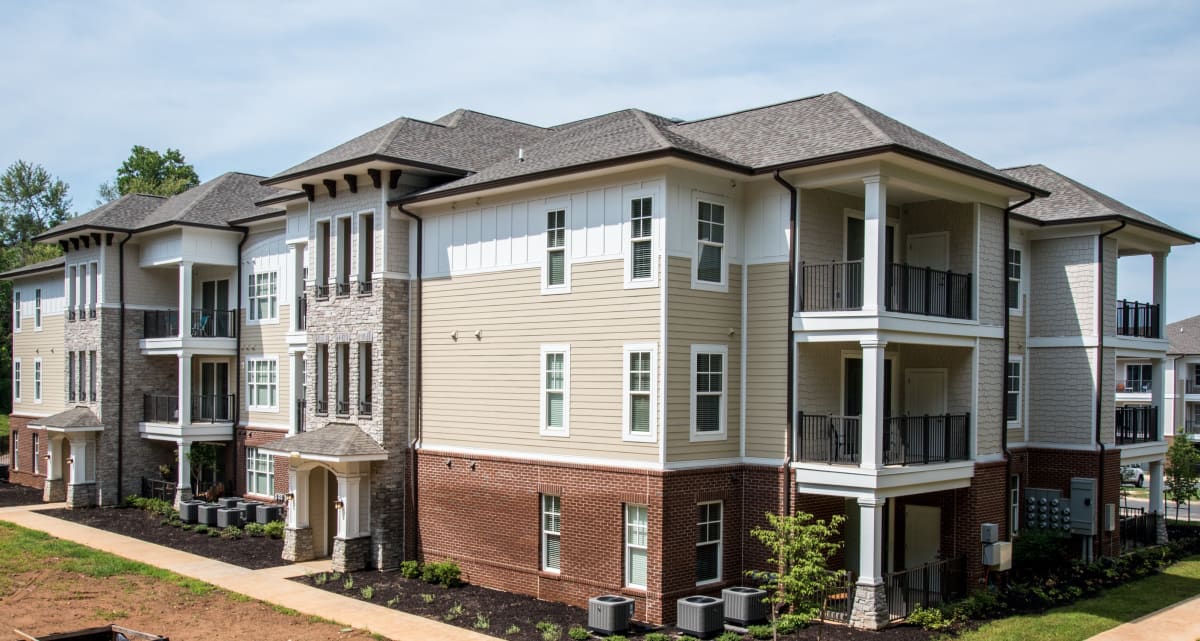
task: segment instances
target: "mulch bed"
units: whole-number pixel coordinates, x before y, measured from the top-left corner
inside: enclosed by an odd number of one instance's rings
[[[244,536],[240,539],[227,539],[200,534],[167,525],[160,524],[161,518],[144,510],[129,508],[89,508],[85,509],[60,509],[40,511],[46,515],[165,546],[250,569],[261,569],[280,566],[287,564],[281,557],[283,546],[282,539]]]
[[[513,641],[544,641],[536,626],[540,621],[560,625],[563,640],[568,639],[566,632],[574,625],[587,626],[587,611],[580,608],[467,584],[450,588],[405,578],[395,571],[384,572],[368,570],[346,574],[322,573],[293,578],[298,582],[341,595],[364,600],[363,588],[370,587],[374,591],[369,602]],[[869,632],[831,624],[813,625],[792,635],[779,637],[791,641],[806,641],[820,639],[839,641],[928,641],[934,634],[918,628],[907,626],[893,627],[881,632]],[[627,635],[630,640],[642,639],[645,632],[657,631],[676,633],[673,628],[662,629],[644,628]],[[486,618],[487,628],[475,627],[483,622],[479,615]],[[451,609],[461,605],[461,613],[455,615]],[[519,627],[519,632],[507,633],[511,626]],[[347,578],[353,578],[352,587],[346,588]]]
[[[0,507],[4,507],[39,504],[42,503],[43,492],[39,489],[35,489],[10,483],[5,482],[0,484]]]

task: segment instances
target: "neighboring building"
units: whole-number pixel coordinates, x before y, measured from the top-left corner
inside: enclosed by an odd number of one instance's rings
[[[1032,489],[1070,494],[1073,476],[1097,479],[1099,522],[1116,499],[1121,461],[1161,466],[1165,446],[1159,413],[1137,409],[1119,415],[1112,390],[1117,357],[1143,357],[1161,372],[1167,347],[1162,337],[1166,252],[1194,239],[1041,166],[1000,171],[835,92],[687,123],[629,109],[545,129],[464,110],[432,122],[398,119],[266,180],[229,174],[170,200],[126,197],[44,235],[67,249],[65,261],[11,271],[27,324],[40,288],[70,347],[40,374],[55,391],[36,407],[21,399],[14,414],[15,451],[31,466],[32,441],[97,443],[99,502],[109,505],[119,468],[125,494],[163,463],[176,460],[182,498],[188,445],[213,440],[233,443],[223,467],[237,492],[288,501],[285,558],[332,557],[336,569],[393,568],[406,558],[455,559],[473,583],[581,605],[598,592],[620,592],[637,598],[639,619],[670,621],[675,598],[744,582],[744,570],[763,567],[764,553],[748,534],[767,511],[847,515],[845,563],[857,580],[851,623],[875,628],[888,622],[887,583],[906,569],[954,559],[972,580],[982,577],[980,525],[996,523],[1007,540],[1026,524],[1022,501]],[[102,387],[96,405],[67,398],[96,351],[101,383],[115,379],[119,341],[72,344],[62,308],[78,309],[93,277],[101,278],[99,308],[126,311],[124,410],[113,410]],[[1114,316],[1118,255],[1155,255],[1155,301]],[[13,340],[26,393],[32,361],[46,350],[22,330]],[[1116,530],[1076,537],[1083,551],[1117,552]],[[211,203],[203,229],[186,222],[191,201]],[[14,479],[36,485],[47,472],[18,466]],[[197,196],[235,183],[239,199]],[[203,310],[181,328],[170,309]],[[125,281],[114,275],[120,246],[126,258]],[[209,284],[232,278],[243,294]],[[97,250],[102,268],[79,271]]]
[[[1168,439],[1184,436],[1194,442],[1200,442],[1200,316],[1195,316],[1167,325],[1167,338],[1170,344],[1164,379],[1170,382],[1165,391],[1165,411],[1164,424]]]

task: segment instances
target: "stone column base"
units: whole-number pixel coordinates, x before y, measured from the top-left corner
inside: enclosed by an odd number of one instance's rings
[[[68,508],[94,507],[97,502],[97,488],[95,483],[84,483],[82,484],[72,484],[67,486],[66,491],[66,500]]]
[[[1163,545],[1168,542],[1167,521],[1165,513],[1157,513],[1155,521],[1156,523],[1156,544]]]
[[[887,626],[891,620],[887,602],[886,586],[882,583],[872,585],[859,583],[855,587],[855,594],[849,621],[851,627],[870,630],[880,630]]]
[[[177,487],[175,492],[174,505],[175,509],[178,510],[183,502],[192,499],[194,495],[190,487]]]
[[[65,479],[45,479],[43,489],[43,502],[61,502],[66,500],[66,484]]]
[[[350,572],[367,568],[367,559],[370,549],[370,537],[361,537],[352,539],[334,538],[332,558],[332,569],[337,572]]]
[[[282,555],[283,559],[290,562],[301,562],[315,559],[312,528],[285,528],[284,535],[284,543]]]

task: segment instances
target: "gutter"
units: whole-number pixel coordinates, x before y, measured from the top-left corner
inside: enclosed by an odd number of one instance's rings
[[[792,332],[792,319],[795,308],[795,294],[796,280],[795,257],[797,241],[798,193],[797,188],[782,178],[779,171],[775,171],[773,175],[774,180],[787,190],[790,198],[789,215],[790,235],[788,245],[788,298],[786,332],[787,336],[787,381],[785,449],[784,467],[789,470],[792,457],[792,439],[794,427],[794,366],[795,362],[794,339]],[[791,480],[789,477],[787,485],[789,489],[784,495],[785,514],[791,515]]]
[[[1031,202],[1036,198],[1036,193],[1030,192],[1028,197],[1004,209],[1003,214],[1003,248],[1000,274],[1002,290],[1004,294],[1003,323],[1003,349],[1001,385],[1001,399],[1006,399],[1010,340],[1011,302],[1008,297],[1007,254],[1010,243],[1010,221],[1014,210]],[[1012,490],[1011,453],[1008,444],[1008,428],[1006,412],[1001,412],[1001,438],[1002,452],[1005,462],[1005,476],[1003,504],[1009,505]],[[1010,540],[1014,524],[1010,523],[1005,534],[1005,540]],[[1008,514],[1011,519],[1011,506]]]
[[[118,368],[117,399],[118,414],[117,427],[117,501],[118,505],[123,499],[123,437],[125,401],[124,389],[125,375],[126,329],[125,265],[125,245],[132,237],[132,232],[126,232],[126,236],[119,244],[118,273],[120,318],[118,326]]]
[[[1100,303],[1097,312],[1097,351],[1095,405],[1095,436],[1099,451],[1099,458],[1097,488],[1097,498],[1101,506],[1104,506],[1105,464],[1106,448],[1102,438],[1102,405],[1103,393],[1102,384],[1104,363],[1103,359],[1104,341],[1104,325],[1106,301],[1105,297],[1104,260],[1104,238],[1126,227],[1126,220],[1121,220],[1119,226],[1099,234],[1097,251],[1098,289]],[[1104,518],[1103,509],[1098,509],[1096,520]]]
[[[1148,222],[1138,220],[1121,215],[1096,216],[1080,218],[1072,218],[1056,220],[1042,220],[1019,214],[1014,214],[1014,218],[1041,227],[1047,227],[1093,223],[1116,222],[1141,228],[1150,231],[1174,237],[1192,243],[1200,243],[1200,237],[1195,237],[1180,231],[1172,229],[1164,225],[1158,226]]]
[[[423,219],[398,204],[397,209],[416,223],[416,257],[417,313],[414,324],[414,330],[410,336],[410,345],[415,335],[414,374],[413,424],[408,442],[409,454],[408,458],[409,486],[411,492],[410,509],[405,510],[406,517],[411,514],[413,527],[411,528],[414,553],[419,549],[419,529],[417,525],[418,477],[416,455],[416,449],[422,438],[423,379],[422,375],[423,329]],[[410,290],[410,311],[413,298]]]
[[[242,334],[241,304],[243,291],[243,263],[242,258],[244,246],[248,239],[249,228],[240,228],[242,235],[237,247],[237,301],[234,307],[236,311],[235,361],[234,365],[235,375],[235,396],[236,400],[234,410],[234,423],[235,431],[240,422],[241,400],[239,394],[242,390],[241,348]],[[235,471],[237,464],[235,460]]]

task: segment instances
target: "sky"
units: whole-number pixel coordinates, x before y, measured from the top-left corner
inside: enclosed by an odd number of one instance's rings
[[[2,0],[5,19],[0,25],[0,74],[9,88],[0,100],[0,167],[20,159],[39,164],[68,183],[77,213],[94,208],[100,183],[111,179],[133,145],[180,149],[205,181],[230,169],[269,176],[401,115],[430,120],[461,107],[546,126],[630,107],[678,118],[697,118],[837,90],[999,168],[1040,162],[1191,234],[1200,235],[1199,204],[1187,191],[1199,183],[1192,151],[1200,141],[1200,3],[1188,1],[987,2],[907,0],[903,2],[683,1],[378,3],[374,2],[22,2]],[[1168,321],[1200,313],[1200,247],[1175,248],[1168,261]],[[1151,300],[1150,261],[1131,257],[1120,264],[1119,297]]]

